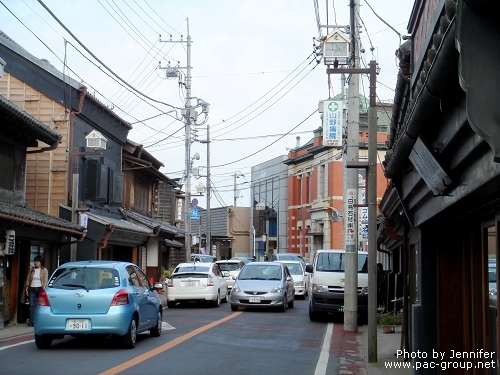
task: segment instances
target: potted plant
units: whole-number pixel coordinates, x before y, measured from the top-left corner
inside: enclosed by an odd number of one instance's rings
[[[167,281],[171,276],[172,272],[173,271],[168,270],[164,270],[162,273],[162,276],[165,281],[166,283]]]
[[[395,327],[403,326],[402,325],[402,314],[399,313],[395,314],[391,312],[387,312],[387,313],[382,314],[379,321],[379,325],[381,326],[384,333],[391,333],[395,332]]]

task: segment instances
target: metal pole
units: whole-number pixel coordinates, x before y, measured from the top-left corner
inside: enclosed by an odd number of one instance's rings
[[[73,174],[72,201],[72,223],[78,223],[78,213],[77,213],[79,197],[79,176],[78,172]],[[77,243],[72,243],[70,249],[70,261],[77,261]],[[99,260],[100,258],[100,254],[97,254]],[[78,158],[77,154],[73,157]],[[75,162],[78,163],[78,160]]]
[[[346,256],[345,263],[344,324],[344,330],[353,332],[357,332],[358,292],[358,238],[357,234],[358,230],[357,210],[356,206],[358,194],[358,170],[355,168],[350,168],[345,172],[346,176],[344,194],[344,212],[348,214],[344,221],[344,240]],[[348,90],[348,119],[347,148],[344,158],[345,165],[352,161],[357,161],[359,157],[359,74],[353,74],[350,78]],[[351,14],[351,30],[352,52],[353,62],[352,67],[355,68],[359,66],[359,58],[357,42],[359,39],[358,23],[359,11],[359,0],[350,0]]]
[[[368,314],[368,360],[370,363],[377,362],[377,257],[377,224],[376,220],[377,214],[376,200],[377,198],[377,121],[376,98],[376,62],[372,60],[370,63],[370,105],[368,115],[368,176],[367,181],[368,215]]]
[[[191,48],[192,42],[189,33],[189,19],[187,19],[188,30],[187,41],[187,54],[186,77],[186,100],[185,107],[186,111],[185,120],[185,160],[186,172],[185,211],[185,231],[186,229],[185,238],[186,262],[190,262],[191,252],[191,222],[190,218],[191,204],[191,157],[190,153],[191,143],[191,71]]]
[[[237,172],[235,172],[234,175],[234,202],[233,206],[236,207],[237,203]]]
[[[210,127],[211,126],[207,125],[207,178],[206,182],[207,186],[207,217],[206,240],[206,245],[208,252],[208,254],[212,254],[211,235],[211,211],[210,213],[211,208],[210,203],[211,198],[211,194],[210,163]]]

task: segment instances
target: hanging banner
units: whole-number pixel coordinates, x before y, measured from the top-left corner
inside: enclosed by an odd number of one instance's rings
[[[343,101],[328,101],[326,100],[322,103],[324,104],[323,115],[323,146],[342,146],[343,113]]]

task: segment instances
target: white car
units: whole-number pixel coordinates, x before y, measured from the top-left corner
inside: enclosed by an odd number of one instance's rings
[[[200,301],[210,301],[214,307],[218,307],[221,301],[226,303],[228,299],[228,290],[227,283],[219,267],[216,263],[211,263],[194,262],[190,263],[180,263],[174,270],[167,284],[167,307],[174,308],[177,302]]]
[[[309,283],[309,277],[305,270],[305,269],[301,261],[283,260],[278,261],[273,261],[285,264],[287,267],[294,280],[295,292],[295,296],[300,297],[304,299],[308,295]]]
[[[215,263],[218,264],[225,278],[228,285],[228,289],[231,290],[234,284],[235,279],[232,277],[236,278],[241,270],[245,264],[242,260],[220,260]]]

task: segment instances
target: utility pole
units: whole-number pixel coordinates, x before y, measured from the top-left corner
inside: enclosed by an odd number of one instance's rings
[[[191,198],[191,133],[191,55],[191,47],[192,43],[190,34],[189,33],[189,20],[187,20],[188,33],[187,38],[187,53],[186,76],[186,81],[185,85],[186,89],[185,116],[185,155],[186,169],[185,176],[186,180],[185,199],[185,231],[186,229],[185,238],[186,262],[190,262],[191,252],[191,222],[190,218]]]
[[[211,198],[210,163],[210,127],[207,123],[207,141],[200,141],[200,143],[207,143],[207,174],[206,178],[207,192],[207,203],[206,212],[207,216],[206,223],[206,248],[208,254],[212,254],[211,235],[211,220],[210,213],[211,208],[210,203]]]
[[[242,174],[238,172],[235,172],[233,177],[234,179],[234,192],[233,194],[234,198],[234,202],[233,206],[236,207],[237,205],[238,192],[237,185],[237,178]]]
[[[181,111],[184,118],[185,126],[185,194],[184,211],[185,233],[185,241],[186,261],[190,262],[191,252],[191,181],[192,169],[191,146],[192,142],[191,135],[191,124],[197,125],[198,114],[195,109],[201,105],[203,114],[208,115],[209,109],[209,104],[201,99],[197,98],[196,107],[192,106],[191,86],[192,79],[191,52],[192,40],[189,31],[189,19],[187,19],[187,37],[185,42],[181,34],[181,41],[174,41],[170,34],[170,40],[162,41],[160,35],[160,42],[179,43],[186,43],[187,62],[185,67],[176,66],[174,67],[170,66],[170,61],[167,69],[167,78],[172,78],[179,77],[179,84],[183,84],[186,90],[186,97],[184,109]],[[180,82],[181,77],[178,69],[186,69],[185,82]],[[199,160],[199,155],[196,155]]]
[[[185,240],[186,262],[190,262],[191,252],[191,222],[190,218],[191,204],[191,168],[192,164],[191,159],[191,116],[194,115],[194,110],[191,106],[191,68],[191,48],[192,42],[191,37],[189,34],[189,19],[187,19],[187,37],[184,41],[181,35],[181,41],[172,40],[170,36],[170,40],[162,41],[160,37],[160,42],[186,44],[187,57],[186,66],[186,76],[184,85],[186,90],[186,97],[184,110],[182,110],[185,126],[185,172],[184,176],[185,182],[184,222],[185,224]],[[177,77],[179,74],[178,70],[183,68],[176,66],[178,67],[171,68],[169,63],[167,73],[167,77],[172,76]]]
[[[355,168],[346,168],[346,165],[351,162],[357,162],[359,158],[359,74],[352,74],[349,81],[348,92],[348,116],[347,149],[344,155],[345,180],[344,197],[344,212],[346,213],[344,221],[344,246],[346,254],[345,277],[344,312],[344,330],[353,332],[357,331],[358,289],[358,216],[357,200],[358,196],[358,170]],[[359,68],[359,49],[357,42],[359,39],[359,32],[358,28],[359,20],[359,0],[350,0],[351,50],[352,68]]]

